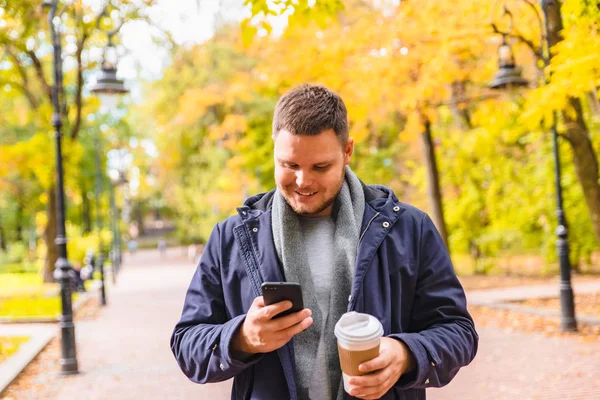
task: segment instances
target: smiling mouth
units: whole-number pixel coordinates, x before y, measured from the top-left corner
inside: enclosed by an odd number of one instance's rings
[[[296,191],[294,192],[296,193],[302,197],[308,197],[312,196],[318,192],[308,192],[304,193]]]

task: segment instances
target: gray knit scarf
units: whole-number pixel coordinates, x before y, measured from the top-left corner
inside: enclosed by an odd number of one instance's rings
[[[335,223],[335,245],[332,250],[335,262],[332,273],[332,286],[328,315],[321,315],[303,242],[303,235],[297,215],[277,190],[273,200],[272,215],[272,228],[276,250],[283,267],[286,281],[300,283],[302,287],[304,306],[312,310],[313,325],[293,339],[295,350],[296,376],[299,399],[343,399],[343,387],[334,331],[335,324],[346,310],[351,288],[365,204],[364,192],[360,181],[348,166],[345,168],[344,182],[334,204],[332,216]],[[313,376],[328,371],[329,375],[327,393],[319,393],[309,384],[317,380],[323,380],[323,376]]]

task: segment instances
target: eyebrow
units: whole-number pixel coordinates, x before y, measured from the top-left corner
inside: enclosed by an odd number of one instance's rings
[[[287,164],[298,165],[298,164],[292,161],[287,160],[276,157],[277,161],[278,161],[283,164]],[[324,161],[313,164],[313,166],[316,166],[330,164],[334,161],[328,160],[326,161]]]

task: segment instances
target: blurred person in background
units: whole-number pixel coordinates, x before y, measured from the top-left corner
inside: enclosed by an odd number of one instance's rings
[[[167,243],[165,239],[159,239],[157,245],[161,258],[164,258],[166,254],[167,247]]]

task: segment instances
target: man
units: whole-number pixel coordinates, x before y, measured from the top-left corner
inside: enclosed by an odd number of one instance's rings
[[[348,167],[353,153],[354,141],[348,137],[347,111],[341,97],[322,86],[304,85],[285,94],[276,106],[273,127],[276,190],[249,198],[235,215],[216,225],[209,239],[186,296],[182,316],[171,337],[171,348],[183,372],[195,383],[218,382],[234,377],[232,399],[294,399],[335,400],[355,397],[363,399],[425,399],[425,388],[442,386],[448,383],[462,366],[467,365],[476,355],[478,339],[472,319],[467,311],[464,292],[456,277],[444,243],[429,217],[421,211],[400,202],[391,190],[382,186],[365,186]],[[348,310],[371,314],[380,320],[384,329],[379,356],[359,367],[366,375],[350,378],[350,392],[344,393],[333,327],[340,316]],[[262,282],[284,280],[301,283],[306,309],[280,318],[272,318],[292,306],[288,301],[265,306],[260,287]]]

